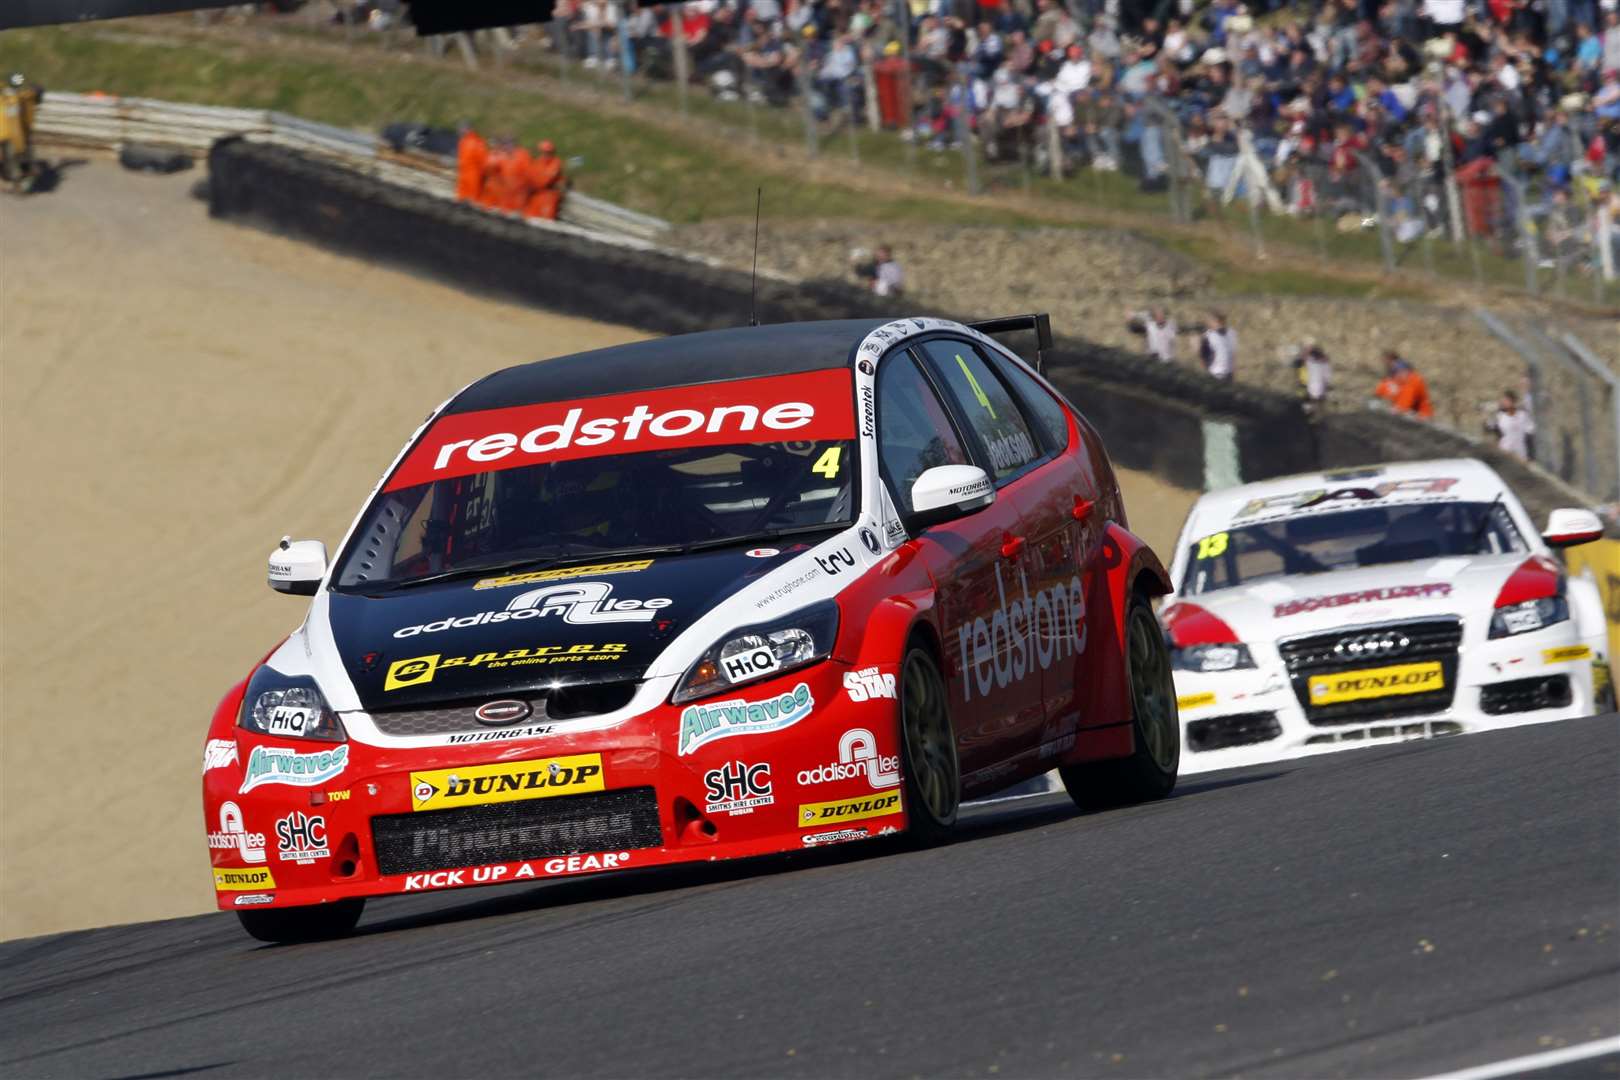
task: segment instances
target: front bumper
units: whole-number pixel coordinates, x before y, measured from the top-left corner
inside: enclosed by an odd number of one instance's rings
[[[1483,628],[1465,627],[1454,658],[1443,665],[1450,695],[1437,695],[1433,708],[1415,695],[1398,694],[1363,700],[1353,716],[1307,707],[1279,649],[1275,643],[1250,644],[1257,667],[1247,670],[1207,674],[1176,671],[1175,679],[1183,733],[1182,774],[1191,774],[1405,740],[1498,729],[1586,716],[1595,711],[1594,664],[1604,664],[1603,642],[1579,639],[1572,623],[1508,638],[1488,639]]]
[[[735,695],[750,702],[790,701],[801,685],[809,702],[807,714],[779,730],[712,736],[681,753],[682,707],[665,704],[612,725],[561,723],[548,735],[466,745],[395,747],[354,742],[331,744],[266,737],[234,728],[211,731],[210,758],[235,757],[204,772],[204,805],[219,908],[300,906],[344,899],[771,854],[888,834],[905,829],[895,700],[864,694],[855,702],[844,686],[845,665],[829,661],[747,687]],[[314,762],[303,776],[288,775],[287,758],[276,783],[254,778],[267,748],[285,751],[292,742],[300,756],[347,747],[340,772],[327,776],[334,762]],[[227,739],[235,743],[235,755],[212,749]]]

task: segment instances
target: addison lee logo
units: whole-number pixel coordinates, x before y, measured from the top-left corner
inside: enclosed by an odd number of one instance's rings
[[[643,600],[630,598],[616,599],[612,597],[613,586],[605,582],[592,581],[557,584],[526,591],[512,598],[504,610],[483,612],[463,617],[448,618],[401,628],[392,634],[397,640],[449,630],[556,616],[569,625],[589,626],[602,624],[650,622],[662,608],[672,605],[673,599],[662,597]]]

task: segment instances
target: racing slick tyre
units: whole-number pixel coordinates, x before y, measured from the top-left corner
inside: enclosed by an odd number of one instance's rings
[[[1127,758],[1060,767],[1060,776],[1071,799],[1083,810],[1099,809],[1164,798],[1176,786],[1181,748],[1181,737],[1168,646],[1147,599],[1133,592],[1126,615],[1126,665],[1131,691],[1134,752]]]
[[[341,937],[353,930],[365,906],[365,898],[354,898],[320,905],[263,910],[240,910],[236,912],[245,931],[255,939],[271,943],[293,943],[317,941]]]
[[[901,670],[898,700],[902,732],[902,769],[904,780],[905,808],[909,818],[909,833],[911,842],[927,846],[941,842],[949,836],[958,818],[961,788],[955,737],[948,709],[946,686],[935,661],[927,650],[913,645],[907,652]]]

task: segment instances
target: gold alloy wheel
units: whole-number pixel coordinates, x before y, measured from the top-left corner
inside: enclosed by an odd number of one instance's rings
[[[1144,604],[1134,606],[1131,612],[1129,631],[1129,669],[1131,677],[1134,713],[1139,733],[1154,764],[1167,773],[1176,769],[1179,759],[1180,732],[1168,651],[1161,631],[1150,609]]]
[[[944,684],[938,670],[926,653],[916,649],[908,654],[902,677],[902,723],[914,788],[923,804],[922,808],[934,822],[944,825],[954,820],[960,798],[960,777],[953,733],[946,706]]]

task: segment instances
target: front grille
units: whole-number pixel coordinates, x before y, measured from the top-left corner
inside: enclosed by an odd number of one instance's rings
[[[1452,721],[1428,720],[1401,724],[1376,724],[1309,736],[1306,740],[1306,745],[1322,745],[1336,743],[1370,741],[1390,739],[1411,739],[1452,735],[1462,733],[1462,724]]]
[[[1488,685],[1481,690],[1481,710],[1488,715],[1501,715],[1533,711],[1543,709],[1568,707],[1572,701],[1571,683],[1567,674],[1516,680]]]
[[[655,791],[650,786],[595,793],[535,799],[453,809],[378,816],[371,819],[373,845],[380,873],[386,876],[567,855],[657,847],[662,843]]]
[[[1454,698],[1462,625],[1455,617],[1347,628],[1282,641],[1277,644],[1308,722],[1315,725],[1335,725],[1359,721],[1431,714],[1449,709]],[[1313,705],[1308,690],[1312,676],[1426,661],[1440,661],[1444,686],[1428,692]],[[1352,654],[1348,648],[1366,638],[1387,635],[1407,640],[1405,647],[1368,656]]]
[[[1283,732],[1274,712],[1253,712],[1190,721],[1187,725],[1188,748],[1193,751],[1209,751],[1264,742],[1277,738]]]
[[[532,715],[511,727],[523,727],[614,712],[628,705],[639,685],[633,680],[565,686],[549,690],[509,695],[509,699],[528,702]],[[475,710],[495,698],[487,697],[435,707],[372,712],[371,716],[379,731],[387,735],[401,737],[477,732],[500,732],[501,726],[481,723],[476,717]]]

